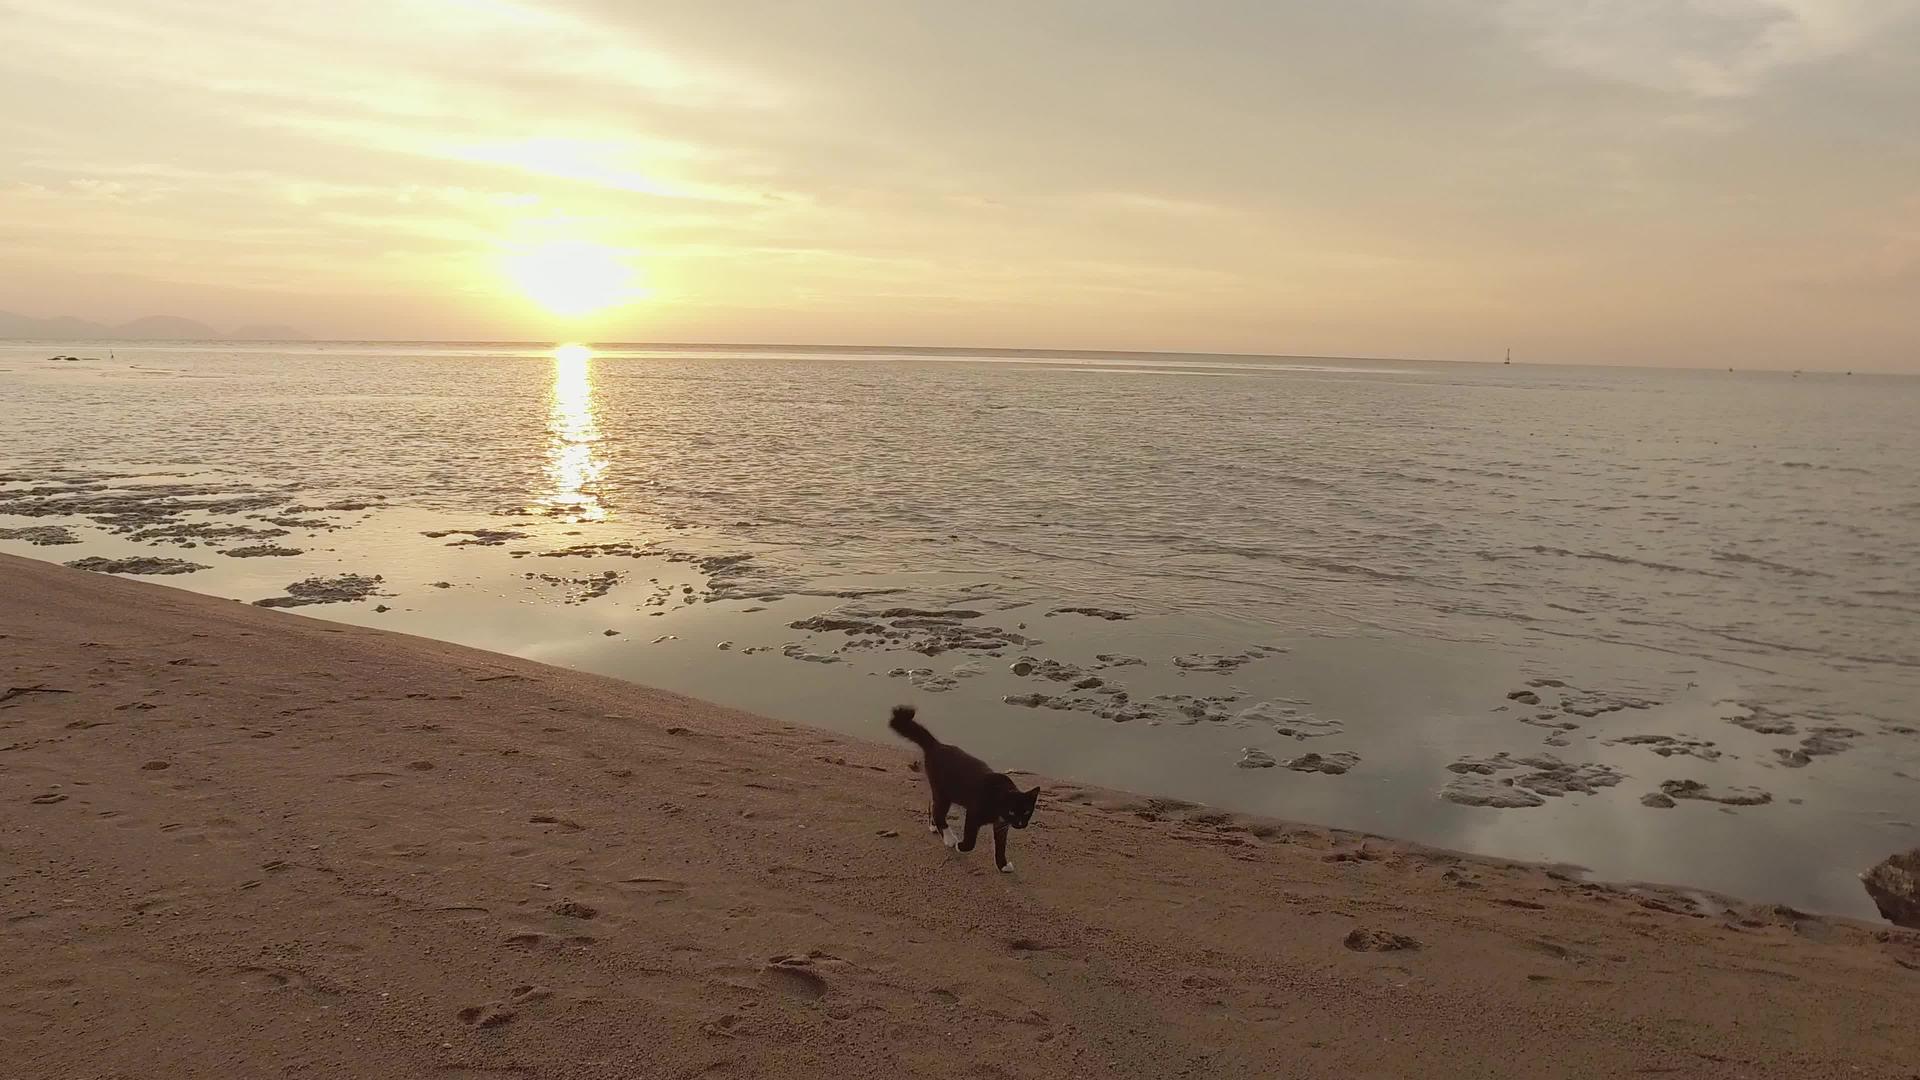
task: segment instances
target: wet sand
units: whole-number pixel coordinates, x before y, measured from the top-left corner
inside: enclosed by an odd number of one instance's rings
[[[924,831],[922,782],[874,716],[872,744],[779,723],[609,678],[0,555],[0,644],[8,661],[0,710],[0,911],[8,939],[0,976],[0,1037],[17,1076],[1277,1076],[1682,1075],[1704,1077],[1912,1077],[1920,1049],[1910,1005],[1920,987],[1920,935],[1656,888],[1605,887],[1548,867],[1495,862],[1335,831],[1243,818],[1186,804],[1048,783],[1034,827],[1013,837],[1014,875],[996,873],[985,850],[957,856]]]

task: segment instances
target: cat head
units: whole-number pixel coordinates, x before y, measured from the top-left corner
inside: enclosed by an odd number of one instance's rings
[[[1002,814],[1002,820],[1012,828],[1024,829],[1029,823],[1036,807],[1040,789],[1038,787],[1024,792],[1015,791],[1009,804]]]

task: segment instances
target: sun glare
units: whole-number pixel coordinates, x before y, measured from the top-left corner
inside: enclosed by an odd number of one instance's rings
[[[554,349],[553,381],[550,395],[548,459],[546,469],[548,489],[541,500],[555,516],[568,521],[600,521],[607,517],[597,486],[607,467],[607,461],[597,451],[601,438],[596,412],[591,349],[581,344],[563,344]]]
[[[616,250],[590,243],[572,242],[552,242],[510,253],[505,260],[505,272],[527,298],[554,316],[575,317],[589,315],[645,298],[647,293],[634,267]]]

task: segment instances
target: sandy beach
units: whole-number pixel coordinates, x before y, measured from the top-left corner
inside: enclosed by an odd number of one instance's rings
[[[1217,1076],[1916,1077],[1920,1056],[1911,1004],[1920,988],[1920,935],[1664,889],[1590,884],[1570,869],[1510,864],[1047,782],[1034,827],[1013,838],[1014,875],[996,874],[985,850],[957,856],[925,832],[922,782],[875,715],[871,744],[781,723],[599,676],[0,555],[0,778],[1,1040],[16,1077],[496,1076]],[[922,717],[938,733],[962,726],[932,707]]]

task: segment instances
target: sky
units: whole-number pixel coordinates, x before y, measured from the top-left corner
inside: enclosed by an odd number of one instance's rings
[[[322,5],[185,0],[0,1],[0,310],[113,321],[169,313],[215,324],[285,323],[320,338],[724,341],[1212,351],[1460,359],[1690,366],[1920,369],[1920,0],[821,0],[334,0]]]

